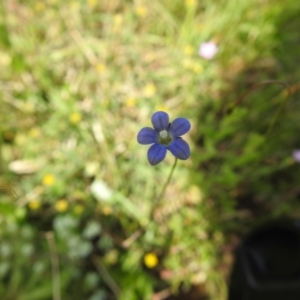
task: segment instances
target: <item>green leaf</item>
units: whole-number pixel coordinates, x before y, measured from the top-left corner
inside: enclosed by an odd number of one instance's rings
[[[15,72],[20,73],[24,71],[26,67],[26,65],[24,57],[22,54],[15,53],[12,58],[12,60],[11,64],[12,68]]]
[[[3,216],[10,216],[14,214],[15,210],[15,208],[13,204],[9,202],[4,202],[2,201],[3,197],[0,202],[0,215]]]
[[[11,42],[10,41],[8,32],[6,27],[2,24],[0,24],[0,45],[5,46],[3,47],[9,48],[11,46]]]

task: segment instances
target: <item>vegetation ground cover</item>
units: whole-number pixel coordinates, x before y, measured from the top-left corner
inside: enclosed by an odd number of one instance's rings
[[[297,1],[182,1],[173,0],[135,1],[108,0],[98,1],[53,0],[33,1],[1,1],[0,34],[0,257],[0,299],[34,300],[49,299],[127,299],[162,299],[194,286],[208,299],[226,299],[227,279],[232,261],[232,250],[237,241],[256,224],[271,217],[299,216],[299,165],[291,155],[299,147],[299,50],[299,10]],[[172,155],[154,168],[148,164],[145,147],[137,143],[136,136],[141,127],[150,126],[151,115],[159,110],[168,112],[172,120],[180,116],[190,119],[192,131],[185,138],[191,146],[191,159],[178,163],[172,179],[161,202],[156,204],[155,199],[174,164]],[[198,52],[202,43],[212,42],[218,50],[210,59]],[[149,216],[154,206],[154,219]]]

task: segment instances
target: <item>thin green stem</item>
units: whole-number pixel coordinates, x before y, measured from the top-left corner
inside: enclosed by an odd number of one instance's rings
[[[290,98],[290,95],[289,95],[285,97],[281,102],[279,107],[271,121],[268,127],[266,132],[266,136],[270,136],[269,135],[271,132],[277,120],[287,103]]]
[[[262,86],[276,84],[282,85],[288,92],[290,96],[290,92],[289,85],[282,81],[278,80],[268,80],[254,85],[251,87],[244,93],[235,101],[230,109],[231,110],[242,103],[245,98],[251,93],[257,89]]]
[[[93,259],[94,265],[95,265],[98,272],[101,276],[103,280],[111,290],[117,299],[118,298],[119,298],[120,293],[120,289],[114,279],[108,271],[105,266],[99,258],[100,257],[94,256]]]
[[[52,232],[47,232],[46,235],[46,239],[49,247],[50,253],[50,258],[52,270],[52,278],[53,300],[61,300],[60,275],[59,264],[59,260],[57,255],[57,251],[54,233]]]
[[[2,149],[3,145],[3,140],[1,134],[2,136],[2,133],[0,129],[0,175],[4,173],[4,168],[3,153]]]
[[[175,168],[177,164],[177,160],[179,159],[175,158],[175,160],[173,166],[169,175],[166,182],[165,183],[161,191],[161,193],[157,196],[156,201],[157,203],[160,202],[160,201],[164,194],[166,189],[169,184],[175,169]]]
[[[158,204],[159,204],[165,193],[166,189],[170,182],[176,166],[177,164],[177,158],[175,158],[175,160],[171,170],[167,179],[164,185],[163,186],[161,191],[156,198],[153,206],[152,206],[150,218],[152,221],[154,218],[154,211]]]

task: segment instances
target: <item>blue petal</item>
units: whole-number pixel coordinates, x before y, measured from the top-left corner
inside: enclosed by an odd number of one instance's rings
[[[176,118],[171,124],[169,130],[173,136],[175,138],[185,134],[186,133],[190,130],[191,126],[190,122],[187,119],[183,118]]]
[[[159,144],[155,144],[151,146],[148,151],[148,159],[149,163],[153,166],[159,163],[164,159],[166,155],[167,149],[166,147]]]
[[[168,147],[168,148],[173,155],[179,159],[184,160],[188,159],[190,156],[190,149],[188,143],[180,138],[176,138]]]
[[[167,113],[160,111],[155,113],[154,113],[151,119],[153,126],[156,131],[161,131],[167,129],[169,125],[169,117]]]
[[[152,128],[148,127],[143,127],[139,132],[137,136],[137,139],[138,143],[143,144],[141,145],[146,145],[155,143],[157,141],[157,137],[158,133]]]

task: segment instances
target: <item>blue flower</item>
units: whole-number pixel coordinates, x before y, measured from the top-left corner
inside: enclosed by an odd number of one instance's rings
[[[168,149],[176,158],[183,160],[187,160],[190,156],[190,149],[188,143],[183,140],[180,136],[184,135],[186,133],[190,130],[191,126],[190,122],[184,118],[179,118],[175,119],[172,123],[169,123],[169,117],[167,113],[160,111],[154,113],[151,119],[152,124],[154,128],[146,127],[142,128],[139,132],[137,136],[137,142],[143,145],[153,144],[148,151],[148,160],[150,164],[154,166],[159,163],[165,158]]]

